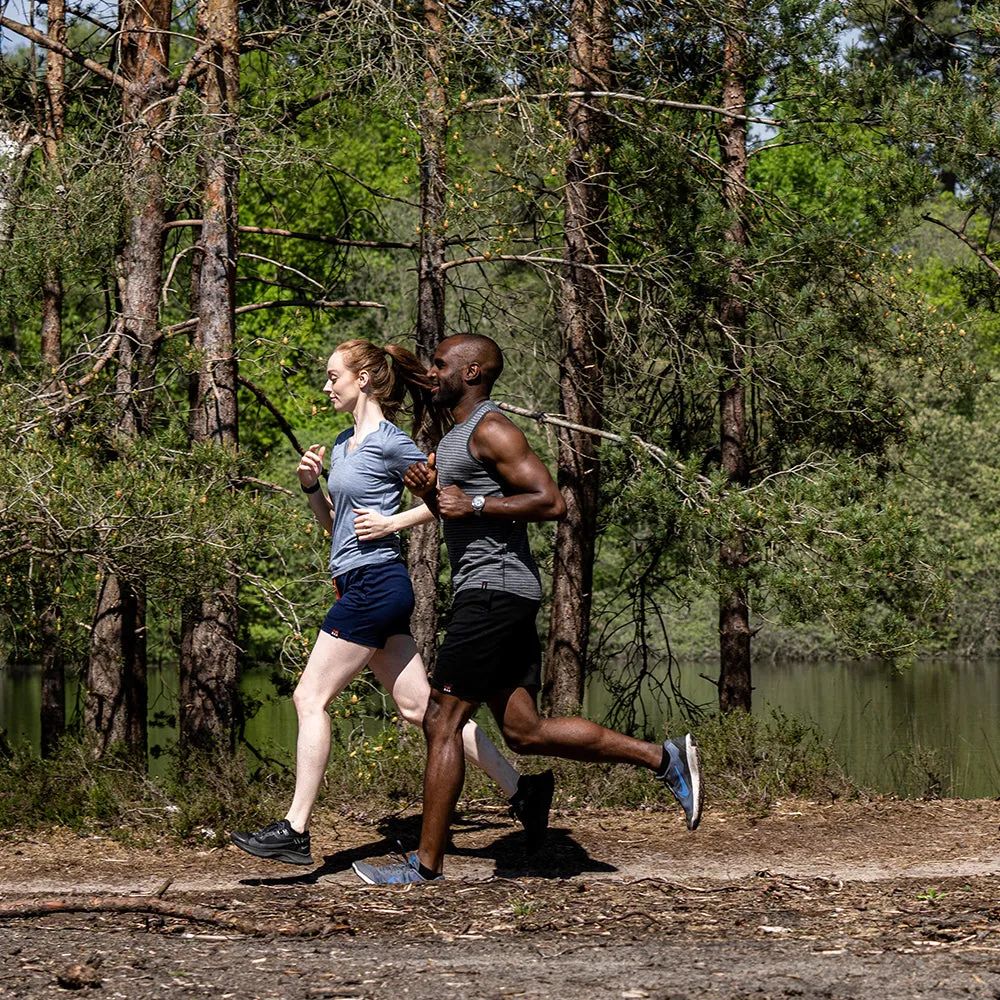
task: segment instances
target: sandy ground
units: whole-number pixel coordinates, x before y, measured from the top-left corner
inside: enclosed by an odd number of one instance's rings
[[[410,815],[379,822],[362,817],[327,819],[313,830],[314,868],[302,869],[254,859],[234,849],[161,844],[142,849],[59,830],[29,837],[0,833],[0,998],[40,998],[81,990],[93,997],[319,998],[450,1000],[481,998],[768,998],[1000,997],[1000,801],[783,803],[764,819],[709,809],[698,832],[688,834],[677,812],[554,812],[549,847],[532,861],[524,859],[522,833],[501,810],[480,808],[461,815],[443,883],[387,889],[363,886],[351,873],[350,863],[414,844],[420,817]],[[35,912],[42,901],[94,912]]]

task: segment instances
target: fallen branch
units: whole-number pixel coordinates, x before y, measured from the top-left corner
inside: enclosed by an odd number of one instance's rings
[[[354,929],[347,923],[331,921],[285,924],[261,923],[202,906],[187,906],[167,901],[153,895],[140,897],[96,897],[88,898],[64,897],[40,901],[25,899],[0,904],[0,919],[17,919],[69,913],[142,913],[212,925],[250,936],[324,937],[339,933],[354,934]]]

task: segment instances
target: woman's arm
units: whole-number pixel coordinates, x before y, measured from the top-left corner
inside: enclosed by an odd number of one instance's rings
[[[319,478],[322,472],[322,461],[326,450],[325,446],[312,445],[303,455],[296,470],[302,487],[308,491],[309,506],[321,528],[332,535],[333,521],[333,505],[320,485]]]
[[[385,537],[394,532],[411,528],[418,524],[435,520],[435,516],[424,503],[420,502],[389,517],[372,510],[354,507],[355,519],[355,534],[361,541],[372,541]]]

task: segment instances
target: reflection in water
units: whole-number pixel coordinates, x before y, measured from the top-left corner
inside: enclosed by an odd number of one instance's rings
[[[814,725],[830,740],[845,771],[861,786],[898,794],[922,794],[940,781],[940,793],[972,798],[1000,795],[1000,662],[979,663],[931,661],[919,663],[896,675],[885,665],[848,662],[761,663],[754,668],[754,713],[766,716],[773,708]],[[696,702],[710,706],[716,703],[715,688],[697,675],[704,666],[689,666],[682,673],[684,694]],[[593,718],[602,718],[608,707],[608,695],[597,682],[587,692],[586,710]],[[666,716],[662,706],[649,710],[649,719],[663,727]]]
[[[939,792],[967,797],[1000,796],[1000,662],[975,663],[921,662],[898,675],[882,665],[839,662],[760,664],[754,668],[754,712],[765,716],[773,708],[814,725],[831,741],[846,772],[864,787],[900,794],[922,794],[939,781]],[[292,765],[297,726],[292,699],[276,695],[269,671],[247,671],[240,680],[244,699],[255,712],[245,728],[248,741],[264,756]],[[36,672],[2,668],[0,672],[0,724],[12,742],[39,745],[40,678]],[[150,747],[168,750],[176,739],[177,670],[149,670]],[[685,695],[711,707],[716,700],[713,686],[696,675],[705,665],[693,665],[682,670]],[[608,710],[608,693],[596,681],[588,689],[585,707],[589,716],[600,720]],[[646,711],[651,724],[662,730],[667,716],[663,706],[649,705]],[[67,683],[68,710],[72,713],[80,693],[77,683]],[[153,774],[166,771],[166,759],[154,756],[150,763]]]

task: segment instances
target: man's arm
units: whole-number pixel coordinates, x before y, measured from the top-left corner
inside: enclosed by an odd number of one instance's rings
[[[470,450],[475,458],[493,467],[499,478],[515,491],[510,496],[485,498],[482,515],[518,521],[531,522],[559,519],[565,515],[566,507],[562,496],[544,464],[531,449],[524,434],[510,420],[498,413],[489,413],[480,422],[470,440]],[[437,499],[441,516],[445,518],[473,516],[472,498],[456,486],[450,486],[438,492]]]
[[[423,501],[435,519],[440,516],[437,501],[437,475],[435,465],[435,453],[432,452],[428,457],[427,461],[410,465],[404,475],[403,483],[413,496]]]

